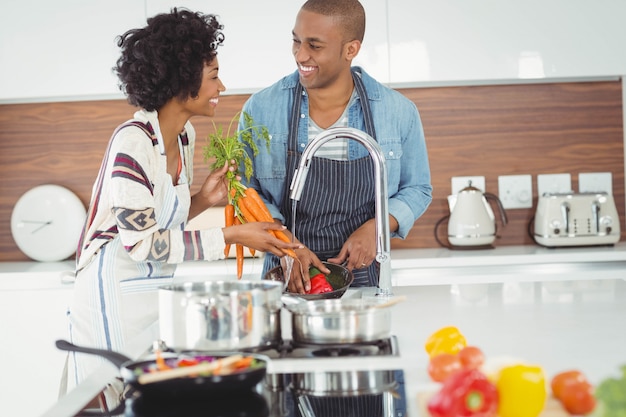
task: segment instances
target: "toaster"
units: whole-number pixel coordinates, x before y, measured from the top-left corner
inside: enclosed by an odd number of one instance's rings
[[[613,196],[605,192],[590,192],[586,193],[545,193],[539,197],[535,215],[533,237],[539,245],[551,247],[602,245],[609,245],[617,243],[620,239],[620,223]]]

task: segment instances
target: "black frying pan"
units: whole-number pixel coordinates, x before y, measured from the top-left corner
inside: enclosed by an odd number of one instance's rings
[[[78,346],[64,340],[56,340],[57,349],[73,352],[93,354],[103,357],[118,367],[124,383],[131,386],[140,393],[151,397],[158,396],[174,397],[179,396],[191,396],[210,393],[239,390],[249,390],[258,384],[266,376],[268,358],[262,355],[249,353],[241,353],[241,355],[254,357],[261,366],[243,370],[239,372],[223,375],[195,376],[184,376],[153,382],[144,383],[135,371],[147,368],[155,364],[155,359],[150,359],[138,361],[134,361],[120,353],[108,350]],[[181,353],[169,352],[163,352],[163,359],[168,359],[194,356],[210,356],[218,358],[225,358],[234,354],[234,352],[222,353],[194,351],[186,351]]]
[[[218,394],[210,394],[191,398],[187,398],[183,401],[173,401],[164,397],[155,398],[143,396],[127,401],[126,405],[125,416],[140,417],[268,417],[270,413],[267,400],[260,394],[254,391],[229,391]]]
[[[326,277],[329,284],[333,287],[333,291],[319,294],[303,294],[288,292],[286,294],[299,297],[306,300],[334,299],[339,298],[343,295],[352,283],[354,279],[353,273],[343,266],[326,262],[322,262],[331,271]],[[285,279],[283,273],[282,267],[278,266],[267,272],[264,279],[268,280],[284,282]]]

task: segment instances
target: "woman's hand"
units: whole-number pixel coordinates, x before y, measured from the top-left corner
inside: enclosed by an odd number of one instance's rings
[[[220,203],[224,205],[227,201],[227,195],[228,191],[227,186],[228,181],[226,175],[229,172],[233,172],[236,170],[235,161],[231,159],[230,164],[224,164],[224,166],[211,172],[207,177],[198,194],[201,196],[206,203],[208,208]]]
[[[283,249],[290,249],[294,250],[302,248],[302,244],[298,242],[290,243],[280,240],[273,235],[269,230],[284,230],[285,226],[272,222],[252,222],[244,224],[226,227],[222,229],[224,234],[225,243],[230,244],[241,244],[245,246],[259,251],[272,253],[278,257],[282,257],[286,255]]]
[[[192,219],[201,213],[205,210],[218,204],[226,204],[228,191],[227,184],[228,180],[226,175],[230,172],[234,172],[236,168],[232,159],[230,164],[225,164],[222,168],[212,171],[207,177],[198,193],[192,196],[190,209],[188,219]]]
[[[314,266],[326,275],[331,272],[314,253],[308,248],[304,246],[295,252],[299,261],[294,262],[292,267],[288,285],[288,292],[304,294],[310,291],[311,286],[308,270]],[[286,258],[281,258],[281,266],[283,271],[287,271]]]

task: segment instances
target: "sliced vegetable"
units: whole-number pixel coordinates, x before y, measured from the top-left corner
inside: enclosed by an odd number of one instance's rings
[[[456,354],[463,348],[466,346],[466,339],[456,326],[447,326],[442,328],[441,328],[429,336],[425,345],[425,349],[431,358],[441,353],[449,353]]]
[[[553,396],[560,401],[563,406],[570,414],[581,415],[585,415],[591,412],[595,407],[596,403],[593,386],[589,383],[586,377],[579,370],[569,370],[557,374],[552,378],[551,387]]]
[[[499,417],[537,417],[542,411],[545,405],[547,396],[546,383],[543,369],[538,366],[521,364],[517,364],[502,368],[497,376],[496,386],[499,394],[499,402],[498,413]]]
[[[199,373],[205,376],[207,376],[217,373],[227,374],[231,373],[240,372],[250,369],[254,369],[265,366],[265,363],[252,356],[235,355],[228,357],[228,361],[223,361],[225,358],[208,355],[194,356],[182,356],[174,358],[164,358],[157,352],[155,362],[144,368],[137,368],[133,371],[138,375],[166,372],[180,368],[195,367],[202,364],[213,364],[218,366],[204,367],[209,370]],[[198,375],[198,373],[193,373],[193,368],[189,376]],[[196,369],[203,369],[201,367]]]
[[[156,350],[155,353],[155,362],[157,369],[163,371],[163,370],[167,370],[172,368],[171,366],[167,365],[164,359],[160,350]]]
[[[453,374],[443,382],[442,388],[428,402],[427,407],[432,417],[458,417],[462,416],[487,417],[495,417],[498,407],[498,392],[494,384],[488,380],[486,376],[478,370],[474,369],[464,369]]]

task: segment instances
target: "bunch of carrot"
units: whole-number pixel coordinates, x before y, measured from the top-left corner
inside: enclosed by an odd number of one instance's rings
[[[231,120],[226,133],[221,126],[214,125],[214,133],[208,135],[208,144],[203,147],[204,160],[211,163],[211,169],[217,169],[223,167],[227,163],[235,162],[236,166],[244,168],[244,175],[249,180],[252,174],[252,161],[249,152],[253,155],[257,155],[259,151],[259,145],[264,145],[269,153],[270,136],[266,126],[256,125],[251,116],[244,112],[236,114]],[[267,207],[253,188],[246,188],[238,179],[239,172],[229,171],[226,174],[229,192],[227,205],[225,207],[225,225],[229,226],[237,224],[258,221],[270,222],[274,221]],[[237,275],[240,280],[243,272],[244,247],[236,244]],[[277,238],[286,242],[290,241],[283,231],[271,231]],[[230,245],[226,245],[224,253],[227,258],[230,252]],[[295,258],[295,253],[291,250],[286,250],[287,254]],[[250,252],[254,255],[252,248]],[[238,125],[238,130],[234,128]]]
[[[239,186],[231,188],[228,203],[225,207],[225,225],[227,226],[251,222],[275,222],[267,207],[254,188],[244,186],[240,183]],[[243,248],[242,244],[236,244],[237,278],[241,279],[243,272],[243,265],[244,261]],[[290,242],[290,240],[284,232],[280,230],[269,230],[275,237],[285,242]],[[296,255],[292,249],[286,249],[285,253],[295,259]],[[227,258],[230,252],[230,246],[228,243],[223,251]],[[251,253],[254,255],[254,250],[250,248]]]

